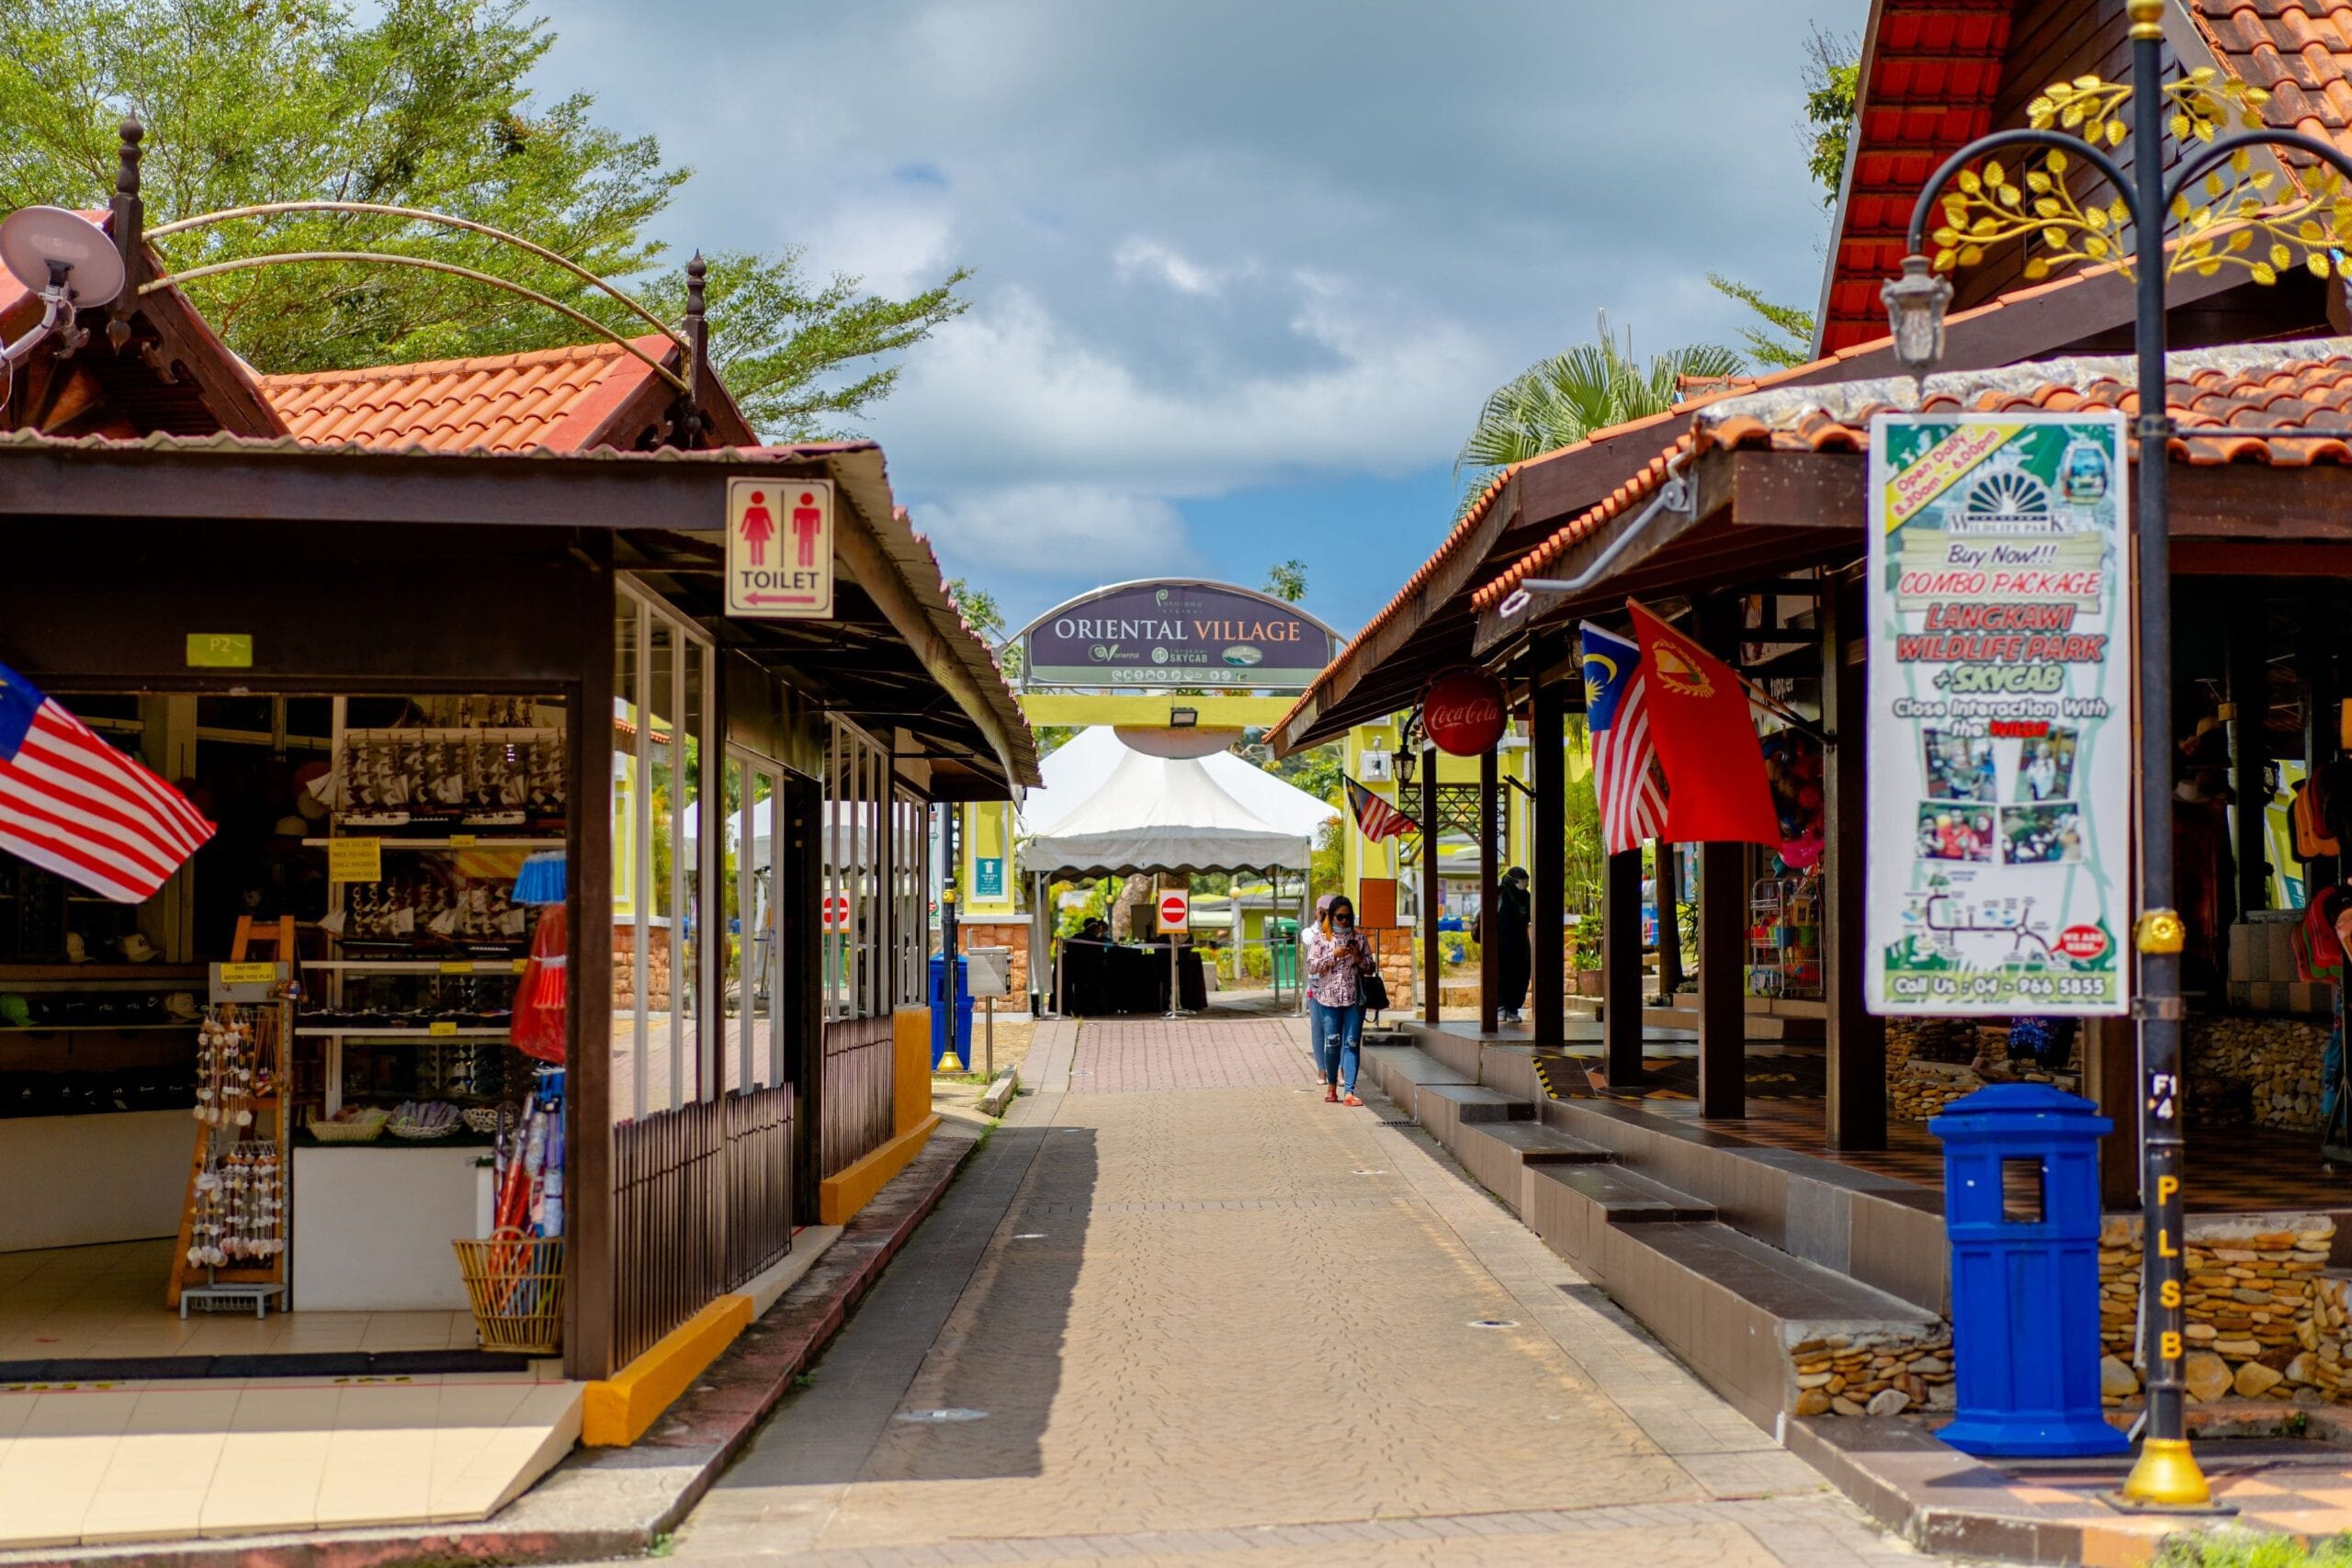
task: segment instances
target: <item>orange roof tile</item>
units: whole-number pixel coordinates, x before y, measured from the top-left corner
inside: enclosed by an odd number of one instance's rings
[[[506,355],[262,377],[261,389],[297,439],[306,444],[500,452],[582,450],[604,440],[612,416],[655,377],[644,363],[615,344],[600,343]],[[637,348],[673,367],[680,355],[675,344],[658,333],[635,339]]]
[[[2249,85],[2267,90],[2273,96],[2264,110],[2266,122],[2274,129],[2294,130],[2346,146],[2352,116],[2352,0],[2193,0],[2188,10],[2222,66]]]
[[[1658,491],[1672,465],[1711,449],[1754,448],[1801,451],[1863,452],[1873,416],[1916,406],[1929,412],[1997,412],[2022,410],[2137,412],[2136,371],[2127,356],[2043,363],[1932,378],[1924,402],[1911,402],[1907,378],[1792,388],[1725,400],[1693,414],[1692,426],[1611,496],[1571,521],[1472,596],[1476,609],[1491,609],[1520,583],[1541,573],[1573,547]],[[2199,466],[2252,462],[2281,467],[2332,463],[2352,466],[2352,338],[2311,343],[2235,347],[2173,355],[2166,400],[2173,417],[2187,428],[2231,430],[2238,434],[2177,437],[2168,446],[2173,460]]]

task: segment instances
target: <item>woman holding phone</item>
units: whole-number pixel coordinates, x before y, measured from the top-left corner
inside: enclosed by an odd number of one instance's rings
[[[1327,1085],[1326,1101],[1359,1106],[1363,1103],[1354,1092],[1360,1064],[1363,1009],[1362,977],[1374,963],[1369,946],[1357,926],[1351,901],[1342,895],[1330,897],[1306,937],[1307,993],[1321,1015],[1317,1039],[1317,1064]]]

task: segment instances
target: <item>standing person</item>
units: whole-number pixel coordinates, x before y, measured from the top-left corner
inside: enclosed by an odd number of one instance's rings
[[[1327,1052],[1331,1048],[1328,1037],[1331,1019],[1309,984],[1305,990],[1306,1009],[1309,1022],[1311,1050],[1318,1077],[1324,1073]],[[1302,942],[1302,948],[1312,943],[1317,931],[1328,919],[1329,908],[1339,895],[1327,893],[1317,897],[1313,916]]]
[[[1524,868],[1513,867],[1507,871],[1498,887],[1496,918],[1489,927],[1490,938],[1501,943],[1498,960],[1498,1022],[1519,1023],[1529,986],[1532,964],[1530,932],[1532,913],[1529,874]]]
[[[1326,1101],[1358,1106],[1363,1104],[1354,1091],[1360,1063],[1361,1036],[1363,1015],[1362,976],[1373,964],[1369,944],[1355,925],[1353,904],[1344,896],[1332,896],[1324,907],[1322,917],[1309,931],[1306,944],[1307,994],[1320,1005],[1325,1018],[1325,1043],[1318,1048],[1318,1066],[1327,1085]]]

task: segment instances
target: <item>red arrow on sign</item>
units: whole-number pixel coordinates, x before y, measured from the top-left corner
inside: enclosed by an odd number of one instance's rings
[[[752,593],[741,596],[744,603],[755,604],[814,604],[818,602],[818,596],[814,594],[792,595],[775,595]]]

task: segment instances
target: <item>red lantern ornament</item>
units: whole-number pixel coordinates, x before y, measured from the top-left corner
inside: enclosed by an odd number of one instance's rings
[[[1482,755],[1498,742],[1505,730],[1504,695],[1499,682],[1484,671],[1467,668],[1452,671],[1430,683],[1422,703],[1423,730],[1431,743],[1447,753],[1459,756]]]

